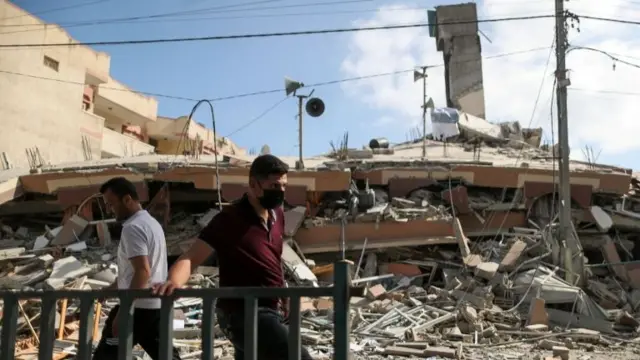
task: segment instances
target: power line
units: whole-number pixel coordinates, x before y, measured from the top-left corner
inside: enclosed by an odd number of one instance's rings
[[[640,92],[631,92],[615,90],[590,89],[580,88],[570,87],[567,89],[571,91],[588,92],[594,93],[609,94],[614,95],[635,96],[640,96]]]
[[[140,91],[134,91],[136,90],[100,86],[100,88],[109,90],[130,92],[142,95],[178,100],[191,101],[198,101],[195,99],[170,95]],[[45,77],[29,74],[8,71],[4,70],[0,70],[0,73],[31,78],[40,80],[44,80],[73,85],[85,86],[86,83]]]
[[[341,79],[315,83],[306,85],[306,87],[317,87],[357,81],[397,75],[413,72],[413,68],[406,69],[388,72]],[[140,91],[129,89],[116,88],[104,86],[100,86],[100,89],[105,89],[117,91],[125,91],[143,95],[177,100],[190,101],[199,101],[195,99],[172,95]],[[264,95],[283,92],[283,89],[277,89],[267,90],[238,94],[210,99],[210,101],[220,101]],[[71,81],[46,77],[3,70],[0,70],[0,73],[17,76],[21,76],[35,79],[52,81],[62,83],[81,86],[86,86],[84,82]],[[505,57],[545,50],[549,49],[549,47],[538,47],[529,49],[510,52],[481,57],[486,60]],[[459,64],[476,61],[477,60],[467,60],[454,62],[454,64]],[[435,65],[427,65],[431,68],[441,67],[445,64],[437,64]]]
[[[636,25],[640,25],[640,21],[629,20],[619,19],[600,17],[596,16],[582,15],[576,15],[580,18],[592,20],[596,20],[600,21],[618,23],[623,24]]]
[[[368,9],[340,10],[287,13],[263,14],[247,14],[232,16],[199,17],[177,18],[151,18],[147,16],[142,16],[134,18],[126,18],[107,20],[98,20],[68,23],[54,24],[60,27],[66,29],[78,27],[108,25],[160,23],[179,22],[188,22],[218,20],[231,20],[261,18],[275,18],[288,17],[311,16],[341,15],[350,14],[377,13],[381,8],[372,8]],[[351,0],[353,1],[328,2],[312,3],[272,7],[264,7],[244,9],[237,9],[217,11],[210,11],[210,13],[226,13],[267,10],[301,7],[342,4],[358,2],[368,2],[372,0]],[[8,25],[0,25],[0,28],[5,27],[11,27],[15,28],[24,27],[29,27],[31,29],[5,32],[0,32],[0,35],[4,35],[29,32],[42,31],[42,27],[49,24],[10,24]],[[429,7],[406,7],[404,8],[385,8],[383,12],[421,11],[425,12],[433,8]],[[179,16],[200,15],[201,13],[196,14],[176,15]]]
[[[577,50],[583,50],[590,51],[602,54],[608,57],[614,62],[613,65],[614,70],[615,70],[615,66],[618,62],[632,67],[639,68],[640,68],[640,65],[621,59],[613,55],[613,54],[603,50],[591,47],[583,46],[571,46],[567,52],[567,54],[572,51]]]
[[[14,16],[10,17],[0,18],[0,21],[8,20],[13,19],[20,18],[28,16],[36,16],[56,12],[67,10],[75,9],[89,6],[110,1],[111,0],[95,0],[88,2],[79,4],[71,5],[45,10],[38,12],[21,15]]]
[[[128,17],[116,18],[99,19],[57,24],[58,26],[66,28],[97,25],[118,24],[132,22],[136,22],[142,20],[156,20],[165,21],[170,17],[197,15],[217,13],[226,13],[241,12],[261,10],[277,10],[289,8],[320,6],[327,6],[354,3],[369,2],[372,0],[354,0],[326,1],[311,3],[295,4],[275,6],[252,7],[239,9],[237,8],[268,3],[280,2],[284,0],[261,0],[229,5],[210,7],[193,10],[186,10]],[[9,24],[5,25],[0,25],[0,27],[25,27],[42,26],[46,24]],[[176,20],[191,20],[188,18]]]
[[[236,129],[224,137],[229,138],[241,131],[252,125],[258,121],[269,113],[280,105],[290,97],[286,95],[286,97],[282,99],[275,103],[260,114],[251,120]]]
[[[133,40],[107,41],[83,42],[72,43],[10,44],[1,44],[0,48],[24,48],[47,47],[91,46],[126,45],[133,45],[163,43],[227,40],[292,36],[323,34],[342,33],[365,31],[388,30],[415,28],[443,25],[456,25],[480,23],[488,23],[514,21],[530,20],[548,18],[554,18],[556,15],[537,15],[535,16],[505,17],[501,18],[435,23],[431,24],[425,23],[362,27],[352,28],[341,28],[314,30],[310,30],[283,32],[244,34],[214,36],[159,39]]]

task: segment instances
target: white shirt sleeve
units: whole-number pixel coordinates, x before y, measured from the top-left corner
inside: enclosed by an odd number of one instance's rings
[[[135,226],[127,226],[123,228],[121,238],[123,243],[123,247],[126,257],[129,259],[140,256],[149,256],[149,248],[148,239],[146,235],[143,230],[139,227]]]

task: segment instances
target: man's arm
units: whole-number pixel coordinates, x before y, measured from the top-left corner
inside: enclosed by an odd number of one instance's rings
[[[149,287],[149,281],[151,277],[151,268],[148,257],[149,253],[149,248],[148,239],[143,229],[133,226],[123,228],[122,238],[124,251],[132,266],[133,270],[133,276],[128,288],[133,289],[143,289]]]
[[[134,256],[129,259],[131,263],[134,270],[133,276],[131,282],[129,286],[130,289],[143,289],[148,288],[151,275],[151,270],[147,254],[140,256]]]
[[[184,286],[187,282],[192,272],[209,258],[213,252],[213,248],[204,241],[198,238],[197,237],[189,250],[179,257],[179,259],[174,263],[169,272],[168,280],[178,287]]]
[[[228,221],[228,216],[223,211],[214,217],[195,240],[189,250],[179,257],[179,258],[173,265],[169,271],[168,280],[163,284],[156,284],[153,288],[155,294],[164,295],[169,295],[177,288],[184,286],[187,282],[192,272],[212,255],[214,249],[218,246],[219,240],[225,236],[225,231],[231,226]]]

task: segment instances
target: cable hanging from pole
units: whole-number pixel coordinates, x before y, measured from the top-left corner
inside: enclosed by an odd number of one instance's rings
[[[219,154],[217,145],[218,141],[218,134],[216,128],[216,123],[215,116],[214,107],[211,101],[206,99],[204,99],[197,102],[193,107],[188,117],[187,122],[187,131],[188,133],[189,124],[191,124],[193,116],[201,104],[205,103],[209,105],[211,116],[211,120],[213,133],[214,137],[213,141],[214,153],[215,158],[214,159],[215,174],[216,178],[215,184],[217,193],[218,201],[218,207],[221,212],[222,208],[222,202],[220,180],[220,174],[219,169],[218,158]]]

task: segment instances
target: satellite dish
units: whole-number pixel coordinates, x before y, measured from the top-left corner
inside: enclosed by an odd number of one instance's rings
[[[415,70],[414,69],[413,76],[414,82],[415,82],[426,77],[426,75],[423,76],[423,73],[419,71]]]
[[[272,153],[270,151],[270,147],[266,144],[262,146],[260,153],[260,155],[264,155]]]
[[[304,86],[304,84],[300,82],[291,79],[287,77],[285,77],[284,84],[286,95],[288,96],[295,93],[298,89]]]
[[[305,109],[309,116],[314,117],[318,117],[322,115],[324,113],[325,109],[325,105],[323,101],[321,99],[317,98],[310,98],[306,103]]]

